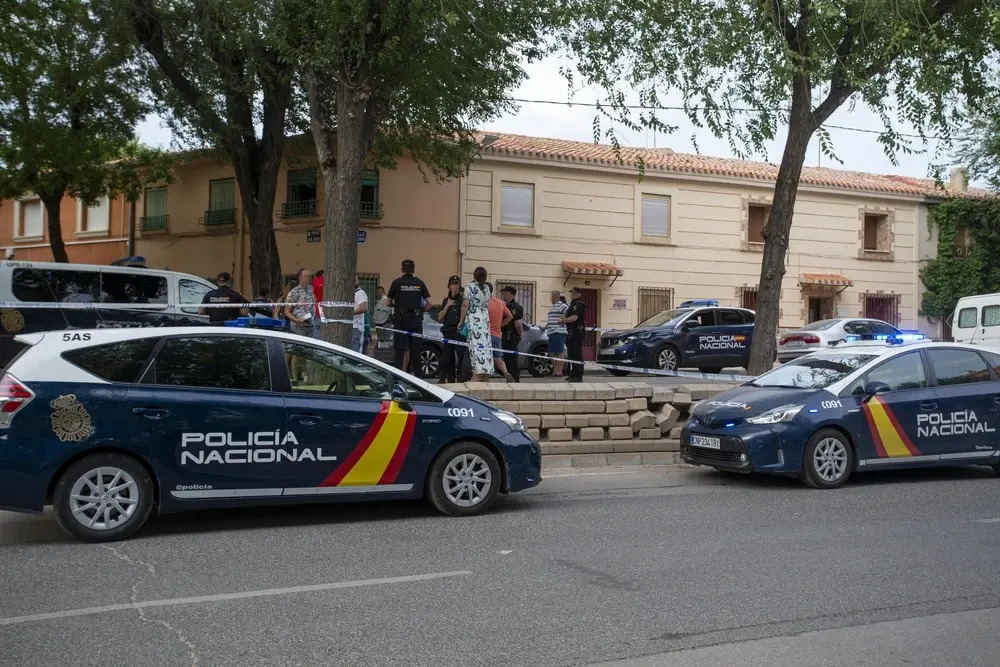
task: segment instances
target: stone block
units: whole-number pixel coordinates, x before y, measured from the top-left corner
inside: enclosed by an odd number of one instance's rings
[[[559,384],[554,383],[545,385],[544,395],[536,390],[536,397],[540,399],[551,400],[569,401],[575,399],[575,394],[573,390],[573,385],[565,383]]]
[[[532,400],[530,401],[518,401],[519,407],[517,414],[522,417],[526,415],[536,415],[540,414],[540,402]]]
[[[609,383],[596,383],[591,385],[594,390],[594,399],[599,400],[611,400],[615,399],[615,390]]]
[[[674,396],[674,390],[667,388],[658,386],[653,388],[653,394],[650,400],[650,405],[657,406],[673,402],[672,401]]]
[[[681,461],[678,453],[668,452],[643,452],[641,456],[643,465],[670,465],[677,464]]]
[[[633,431],[631,426],[611,426],[608,430],[609,436],[612,440],[627,439],[631,439],[633,435]]]
[[[584,383],[571,383],[567,385],[571,388],[572,394],[573,394],[572,398],[579,401],[586,400],[592,400],[596,399],[596,391],[592,384]]]
[[[541,417],[538,415],[519,415],[525,424],[526,428],[531,429],[536,429],[540,428],[541,424]]]
[[[650,449],[653,451],[679,452],[679,441],[677,440],[661,437],[651,443]]]
[[[713,397],[722,391],[712,386],[704,386],[694,385],[689,388],[689,394],[692,401],[698,401],[708,399]]]
[[[615,440],[611,441],[613,446],[613,451],[619,453],[632,453],[646,451],[646,447],[643,441],[630,438],[628,439]]]
[[[537,428],[526,428],[526,433],[532,438],[537,441],[540,439],[540,430]],[[548,453],[545,450],[543,445],[542,454]]]
[[[608,414],[619,413],[627,413],[628,409],[627,400],[611,400],[609,401],[605,401],[605,407],[604,412]]]
[[[686,392],[675,392],[671,405],[683,411],[688,408],[689,408],[692,402],[692,398],[690,394]]]
[[[649,429],[655,427],[655,416],[647,410],[643,410],[638,412],[634,413],[629,416],[629,421],[633,432],[637,433],[643,429]]]
[[[493,388],[490,383],[476,382],[478,383],[469,383],[469,388],[467,394],[472,397],[488,401],[492,400],[493,396]]]
[[[581,402],[584,413],[596,414],[605,413],[605,401],[597,400],[587,400]]]
[[[587,425],[590,426],[605,427],[609,426],[609,415],[605,414],[588,414],[590,415],[585,415],[587,419]]]
[[[512,385],[505,383],[495,382],[497,383],[490,383],[492,395],[491,399],[493,402],[500,401],[509,401],[513,400],[513,393],[511,387]]]
[[[632,398],[626,399],[627,408],[628,412],[633,412],[641,410],[646,410],[648,406],[647,403],[647,399],[643,397],[644,398]]]
[[[549,451],[549,455],[566,455],[571,454],[572,444],[571,442],[548,442]]]
[[[652,428],[643,428],[638,431],[638,438],[641,440],[650,440],[659,439],[661,435],[660,430],[654,427]]]
[[[525,400],[534,400],[540,395],[536,393],[535,385],[524,383],[525,384],[518,383],[516,384],[512,384],[507,387],[510,393],[509,400],[516,400],[520,401]]]
[[[655,421],[656,425],[662,434],[667,434],[680,421],[680,413],[678,409],[669,404],[665,404],[657,411]]]
[[[567,414],[565,417],[565,426],[571,428],[580,428],[589,426],[588,415],[580,414]]]
[[[681,434],[682,427],[683,426],[679,425],[670,430],[669,437],[672,439],[679,439]]]
[[[568,455],[551,455],[542,459],[542,471],[554,469],[567,469],[572,467],[572,461],[571,456],[567,454]]]
[[[581,414],[585,413],[586,401],[575,401],[571,400],[569,401],[562,402],[563,409],[563,413],[568,414]]]
[[[576,468],[607,467],[607,454],[576,454],[572,456],[572,467]]]
[[[629,415],[624,412],[607,415],[608,419],[608,426],[630,426]]]
[[[571,454],[605,454],[614,452],[611,441],[597,440],[590,441],[575,441],[572,443]]]
[[[572,430],[568,428],[553,428],[546,431],[548,441],[553,442],[569,442],[572,438]]]
[[[438,384],[439,388],[459,394],[467,395],[468,389],[466,383],[447,383],[445,384],[439,385]]]
[[[635,395],[635,389],[632,383],[611,382],[610,385],[614,390],[616,399],[622,399],[633,398]]]
[[[516,401],[494,401],[493,405],[494,404],[498,409],[512,412],[516,414],[520,408],[520,402]]]
[[[566,427],[566,419],[564,415],[541,415],[541,428],[545,429],[558,428]]]
[[[580,440],[584,441],[603,440],[605,439],[606,432],[604,428],[598,427],[582,427],[579,432]]]
[[[544,415],[549,414],[565,414],[566,403],[559,401],[552,401],[544,400],[539,402],[538,414]]]
[[[641,465],[642,462],[641,455],[637,453],[616,453],[608,454],[608,466],[622,466]]]
[[[633,385],[633,396],[636,398],[645,398],[649,399],[653,396],[654,390],[653,386],[644,382],[635,382]]]

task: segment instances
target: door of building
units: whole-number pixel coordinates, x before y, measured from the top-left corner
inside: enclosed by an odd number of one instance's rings
[[[833,317],[833,299],[830,297],[809,297],[808,302],[808,322],[810,323],[825,319],[829,319]]]
[[[586,361],[595,361],[597,354],[597,332],[593,330],[598,324],[599,290],[583,288],[581,297],[585,307],[585,324],[588,330],[585,335],[583,349],[583,359]]]

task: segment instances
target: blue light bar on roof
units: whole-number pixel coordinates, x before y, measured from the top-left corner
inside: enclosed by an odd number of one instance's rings
[[[883,341],[890,345],[900,345],[909,342],[921,340],[925,340],[926,336],[920,332],[902,332],[899,334],[874,334],[852,335],[847,336],[846,342],[873,341]]]

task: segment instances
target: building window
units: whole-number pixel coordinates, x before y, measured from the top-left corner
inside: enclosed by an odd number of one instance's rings
[[[533,184],[511,183],[502,183],[501,224],[505,226],[522,227],[529,228],[534,227],[534,188]]]
[[[357,273],[360,286],[366,293],[370,306],[369,311],[374,313],[374,306],[377,301],[376,292],[376,288],[379,283],[379,273]]]
[[[209,203],[204,215],[204,224],[209,225],[222,225],[235,223],[235,187],[234,178],[214,180],[209,181]]]
[[[665,238],[670,236],[670,197],[649,195],[643,194],[641,204],[641,236]]]
[[[291,218],[315,217],[317,213],[316,201],[317,197],[317,192],[316,170],[312,168],[289,170],[287,176],[287,186],[286,201],[282,204],[281,218]]]
[[[900,295],[871,294],[863,295],[863,317],[867,318],[880,320],[888,323],[894,326],[898,326],[899,318],[898,313],[899,307]]]
[[[144,213],[140,221],[140,229],[143,231],[149,231],[166,230],[168,221],[167,208],[167,187],[147,188],[144,197]]]
[[[886,214],[864,213],[863,247],[865,251],[883,252],[887,252],[891,251],[890,244],[889,220]]]
[[[673,294],[674,290],[671,288],[653,287],[640,287],[638,290],[638,323],[642,323],[657,314],[666,310],[670,310],[673,306]]]
[[[365,219],[380,219],[383,217],[381,204],[379,198],[379,172],[375,170],[364,171],[362,178],[361,199],[361,217]]]
[[[967,227],[963,225],[957,227],[953,242],[953,252],[956,257],[969,257],[971,252],[971,245],[969,241],[969,237]]]
[[[42,202],[38,199],[21,202],[21,219],[19,222],[19,232],[18,236],[26,238],[35,238],[43,236],[43,222],[44,214]]]
[[[740,288],[740,306],[745,309],[750,310],[756,310],[756,306],[758,291],[757,287],[744,286]]]
[[[496,280],[495,283],[496,295],[499,296],[501,291],[504,287],[510,286],[516,289],[515,299],[522,307],[524,311],[523,322],[527,324],[534,322],[533,316],[535,300],[536,288],[535,282],[528,281]]]
[[[747,239],[748,243],[762,245],[764,241],[763,231],[770,213],[771,207],[766,205],[756,204],[750,204],[748,207],[748,216]]]
[[[93,205],[84,207],[80,206],[78,210],[79,219],[78,232],[105,232],[109,230],[110,202],[109,198],[105,196],[100,199]]]

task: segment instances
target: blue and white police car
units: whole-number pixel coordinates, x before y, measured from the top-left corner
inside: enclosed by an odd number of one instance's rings
[[[989,465],[1000,475],[1000,441],[998,435],[1000,408],[1000,353],[972,346],[927,341],[876,340],[845,344],[795,359],[743,385],[698,404],[681,432],[682,460],[723,470],[797,476],[810,487],[831,488],[844,484],[853,472],[925,466]]]
[[[166,513],[198,508],[371,499],[425,497],[444,514],[463,516],[484,512],[499,494],[522,490],[540,483],[540,448],[517,416],[476,399],[455,394],[402,373],[385,364],[331,344],[274,330],[222,327],[185,327],[166,329],[101,329],[35,333],[18,337],[27,347],[7,366],[0,381],[0,508],[37,513],[51,503],[57,521],[71,536],[90,541],[120,540],[137,531],[152,512]]]

